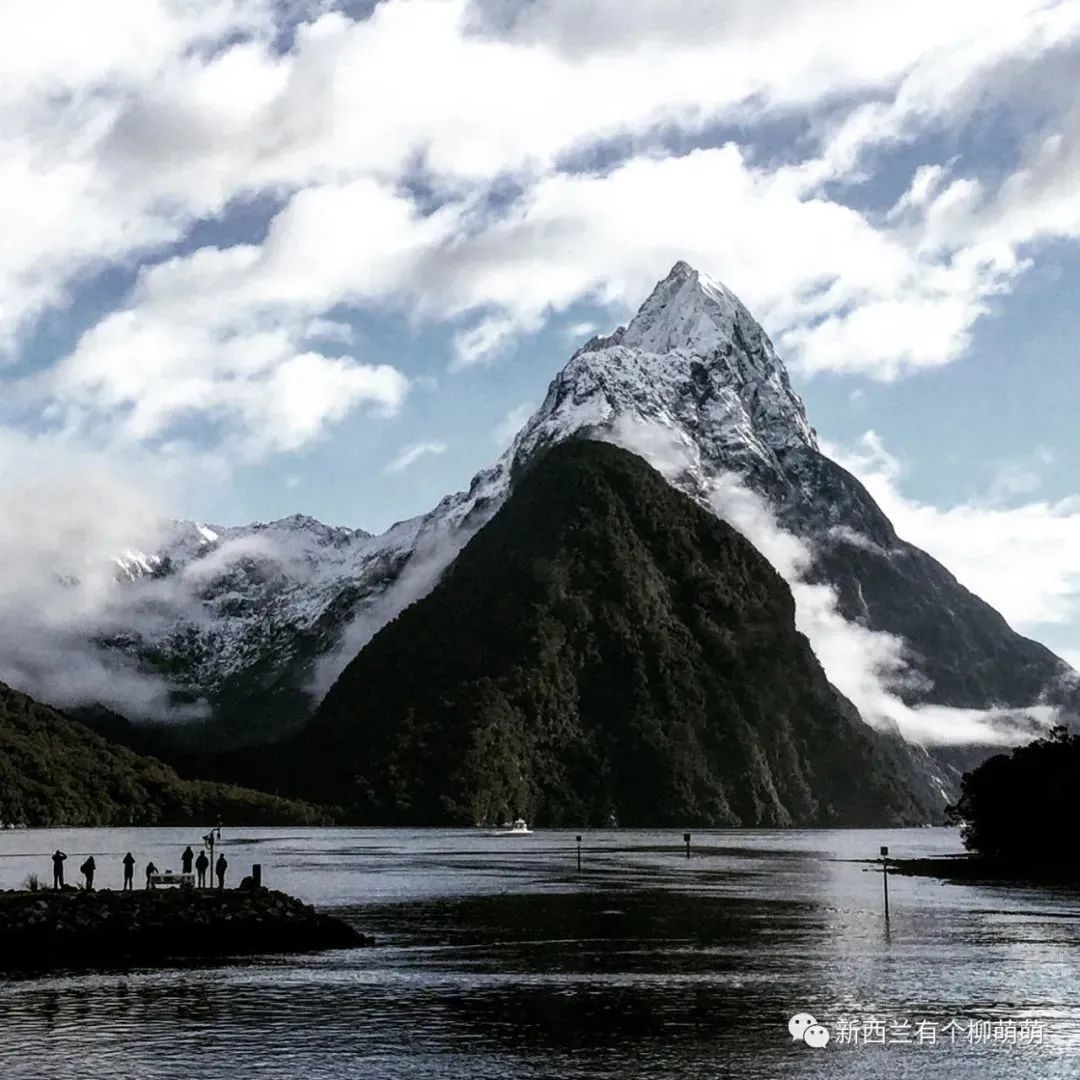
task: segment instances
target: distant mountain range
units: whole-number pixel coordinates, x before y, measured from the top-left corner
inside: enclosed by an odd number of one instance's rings
[[[1025,730],[1033,730],[1023,710],[1052,704],[1068,715],[1080,714],[1077,674],[1050,650],[1012,631],[999,614],[964,587],[935,559],[901,539],[861,483],[821,452],[805,410],[766,334],[739,301],[724,287],[679,262],[653,292],[628,326],[584,344],[555,378],[542,405],[495,464],[477,475],[467,491],[447,496],[428,514],[396,525],[380,536],[328,526],[299,515],[266,525],[224,529],[177,521],[164,548],[151,554],[129,552],[118,560],[118,575],[130,597],[130,631],[107,638],[102,644],[169,680],[178,704],[206,703],[212,722],[197,731],[199,742],[221,745],[259,742],[302,724],[348,660],[394,615],[431,589],[471,536],[491,518],[535,456],[555,443],[580,436],[622,442],[661,470],[672,485],[721,517],[730,513],[721,494],[735,484],[756,496],[782,529],[807,547],[806,583],[826,583],[835,593],[837,613],[855,626],[900,637],[909,671],[894,692],[906,704],[995,711]],[[828,671],[843,686],[841,671]]]

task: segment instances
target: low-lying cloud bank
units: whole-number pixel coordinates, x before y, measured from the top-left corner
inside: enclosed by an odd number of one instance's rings
[[[1054,639],[1067,638],[1080,596],[1080,497],[1048,498],[1042,493],[1044,474],[1054,465],[1053,453],[1041,446],[1032,453],[1001,461],[987,489],[943,508],[918,501],[903,492],[904,466],[872,429],[851,446],[826,446],[827,454],[858,478],[902,535],[946,565],[963,584],[1003,613],[1015,628],[1053,646]],[[1079,656],[1056,650],[1075,666]],[[1022,553],[1022,573],[1017,573],[1018,553]]]
[[[107,463],[89,458],[74,459],[50,452],[46,445],[14,448],[0,444],[0,502],[6,509],[0,516],[0,680],[37,698],[61,707],[97,703],[130,715],[160,719],[174,715],[165,679],[140,671],[134,663],[100,643],[112,634],[129,632],[136,616],[122,590],[115,588],[116,556],[134,544],[149,552],[156,549],[164,516],[142,486],[121,481]],[[7,468],[17,455],[23,469]],[[28,458],[35,463],[31,470],[24,467]]]
[[[830,681],[855,705],[866,722],[879,729],[898,731],[908,740],[925,745],[1015,745],[1046,731],[1057,719],[1056,709],[1039,704],[1023,710],[974,710],[932,705],[907,705],[899,692],[924,679],[909,667],[905,642],[895,635],[873,631],[841,616],[835,591],[829,586],[806,580],[815,558],[810,544],[781,527],[767,502],[730,473],[711,481],[696,495],[720,517],[738,529],[769,561],[790,586],[796,604],[796,626],[807,637]],[[673,484],[688,473],[702,476],[693,446],[662,425],[621,422],[608,436],[612,441],[644,457]]]

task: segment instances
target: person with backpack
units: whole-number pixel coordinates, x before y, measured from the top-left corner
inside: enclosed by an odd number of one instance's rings
[[[93,886],[96,864],[94,857],[91,854],[80,867],[80,872],[84,875],[85,881],[85,891],[93,891]]]

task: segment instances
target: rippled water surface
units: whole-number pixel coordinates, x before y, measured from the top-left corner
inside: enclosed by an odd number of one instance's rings
[[[346,918],[379,939],[377,948],[156,971],[106,972],[0,982],[0,1079],[69,1078],[378,1078],[689,1077],[1044,1078],[1080,1076],[1080,902],[1067,892],[943,885],[926,879],[890,878],[891,920],[882,919],[882,877],[853,860],[872,858],[882,842],[900,856],[956,850],[955,834],[944,830],[801,832],[732,831],[695,833],[689,861],[677,832],[608,831],[584,836],[582,872],[576,870],[574,834],[541,831],[525,836],[496,836],[473,830],[225,830],[224,845],[235,878],[259,861],[266,882]],[[47,877],[49,854],[59,845],[75,869],[86,852],[97,856],[99,887],[119,887],[123,852],[170,867],[197,831],[143,829],[0,832],[0,888],[15,888],[31,870]],[[791,1040],[786,1023],[797,1011],[811,1013],[833,1036],[822,1050]]]

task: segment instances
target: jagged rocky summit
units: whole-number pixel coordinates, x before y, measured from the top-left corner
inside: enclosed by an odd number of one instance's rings
[[[938,561],[902,539],[860,482],[821,452],[804,408],[766,334],[732,292],[680,261],[656,287],[629,325],[583,345],[553,381],[544,402],[495,464],[477,475],[467,491],[447,496],[431,512],[374,537],[297,517],[266,525],[221,531],[182,523],[172,544],[154,555],[129,553],[119,571],[130,602],[130,628],[106,642],[119,655],[170,680],[179,704],[205,703],[213,722],[198,735],[210,742],[260,742],[302,721],[346,664],[387,621],[432,588],[472,535],[492,518],[532,459],[552,445],[579,436],[623,442],[660,468],[674,487],[712,509],[716,484],[734,479],[762,499],[783,527],[808,545],[814,557],[805,577],[833,587],[840,615],[862,627],[899,636],[906,644],[911,677],[897,691],[908,702],[978,709],[1021,710],[1042,702],[1079,714],[1076,674],[1048,649],[1014,632],[997,612],[965,588]]]

